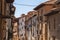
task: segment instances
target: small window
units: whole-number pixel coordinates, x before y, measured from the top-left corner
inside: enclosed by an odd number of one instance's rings
[[[23,27],[22,28],[23,30]]]
[[[27,31],[29,31],[29,28],[27,28]]]
[[[33,26],[36,26],[36,20],[33,20]]]
[[[44,20],[43,19],[42,15],[41,17],[40,15],[40,21]]]
[[[22,23],[21,24],[22,26]]]

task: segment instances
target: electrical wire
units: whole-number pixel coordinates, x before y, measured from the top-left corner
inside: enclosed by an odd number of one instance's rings
[[[22,4],[14,3],[15,5],[24,6],[30,6],[33,7],[38,5],[34,5]]]

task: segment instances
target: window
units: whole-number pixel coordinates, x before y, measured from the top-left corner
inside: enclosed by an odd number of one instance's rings
[[[40,17],[40,21],[43,21],[43,17],[41,15]]]
[[[27,28],[27,31],[29,31],[29,28]]]
[[[36,20],[33,20],[33,26],[36,26]]]
[[[21,24],[22,26],[22,23]]]
[[[23,30],[23,27],[22,28]]]

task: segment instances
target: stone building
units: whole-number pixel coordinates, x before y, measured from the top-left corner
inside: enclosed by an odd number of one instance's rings
[[[28,24],[29,15],[24,16],[26,17],[25,22],[25,39],[28,40],[28,26],[27,28]]]
[[[28,40],[32,40],[32,19],[30,17],[28,20],[27,31],[27,38]]]
[[[19,19],[19,40],[25,40],[25,14],[22,14],[20,18]]]
[[[13,6],[13,4],[10,4],[14,2],[14,0],[0,0],[0,40],[10,40],[8,39],[9,37],[8,37],[9,32],[8,32],[8,28],[10,27],[11,28],[11,25],[9,25],[11,23],[11,15],[15,13],[11,13],[15,11],[15,9],[14,10],[11,10],[12,8],[11,6]],[[13,11],[11,12],[11,11]],[[9,23],[10,22],[10,23]]]
[[[39,34],[38,33],[39,31],[38,28],[39,30],[38,23],[39,25],[38,20],[38,14],[37,16],[38,12],[34,11],[32,18],[32,40],[38,40],[38,36]]]
[[[60,17],[60,9],[56,8],[57,9],[53,9],[48,13],[44,15],[47,17],[47,23],[48,25],[47,26],[49,30],[49,40],[60,40],[60,34],[59,36],[60,32],[60,28],[59,30],[60,26],[59,26],[60,24],[59,19],[60,21],[59,15]]]
[[[27,17],[26,24],[26,34],[27,40],[37,40],[38,38],[38,32],[37,34],[38,29],[37,24],[38,26],[38,21],[37,17],[38,19],[37,13],[39,12],[35,11],[31,11],[30,12],[29,11],[27,15],[26,19]],[[34,25],[35,25],[35,26],[34,27]]]
[[[40,29],[40,33],[39,40],[49,40],[49,35],[48,37],[49,32],[48,34],[47,22],[46,23],[47,20],[45,16],[43,15],[45,14],[51,10],[51,9],[56,7],[55,3],[56,3],[57,0],[50,0],[48,1],[43,3],[39,5],[35,8],[33,9],[37,11],[38,11],[39,24]]]
[[[25,20],[26,26],[25,24],[26,32],[26,38],[27,40],[31,40],[32,36],[31,38],[32,34],[31,31],[32,33],[32,26],[31,22],[32,24],[32,19],[31,18],[33,14],[31,10],[29,13],[28,11],[28,14],[26,16],[26,22]]]
[[[13,20],[13,39],[11,40],[19,40],[18,35],[18,27],[19,23],[18,25],[18,19],[17,18]]]
[[[59,23],[60,25],[59,19],[60,21],[59,15],[60,17],[60,1],[59,0],[55,3],[56,5],[56,7],[52,9],[47,13],[46,12],[45,17],[47,17],[47,24],[49,36],[49,40],[60,40],[60,34],[59,36],[60,32],[60,31],[59,27],[60,29]],[[58,5],[57,6],[57,4],[58,4]]]

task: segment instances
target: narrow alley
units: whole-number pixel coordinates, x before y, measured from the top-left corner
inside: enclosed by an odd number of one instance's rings
[[[25,14],[23,13],[22,12],[21,16],[20,16],[16,18],[15,13],[18,14],[16,12],[17,8],[16,10],[17,7],[14,5],[14,1],[16,0],[0,0],[0,40],[60,40],[60,34],[59,36],[60,32],[60,0],[49,0],[40,4],[37,6],[32,9],[34,10],[32,10]],[[31,5],[23,5],[26,6],[33,6]],[[27,9],[29,9],[28,7]],[[20,15],[19,13],[18,15]]]

